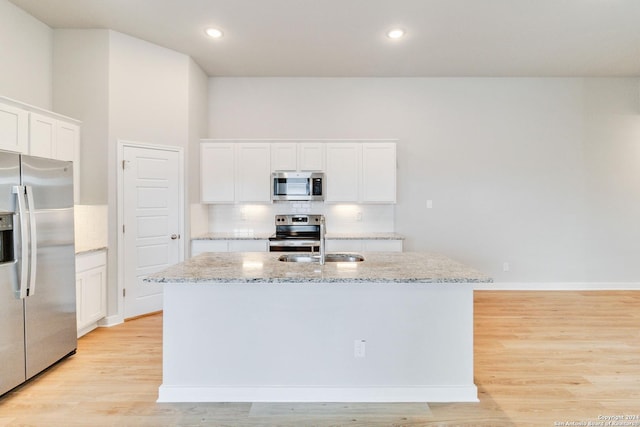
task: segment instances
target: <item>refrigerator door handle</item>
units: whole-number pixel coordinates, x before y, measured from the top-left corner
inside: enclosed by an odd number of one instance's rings
[[[17,197],[18,214],[20,223],[20,230],[21,248],[20,261],[21,271],[17,296],[21,299],[25,299],[27,295],[27,285],[29,268],[28,255],[29,248],[28,243],[29,241],[27,231],[27,220],[25,212],[25,206],[26,202],[25,197],[25,186],[13,186],[13,192]]]
[[[28,295],[33,295],[35,291],[37,264],[37,231],[35,215],[35,208],[32,187],[28,185],[25,186],[28,205],[30,232],[30,267],[29,288]]]

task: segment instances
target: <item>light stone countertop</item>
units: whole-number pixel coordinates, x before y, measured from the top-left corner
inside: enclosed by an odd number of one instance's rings
[[[348,283],[492,283],[492,279],[479,271],[440,254],[416,252],[367,252],[362,254],[365,258],[364,262],[342,263],[327,263],[323,266],[316,263],[294,263],[277,261],[281,253],[257,252],[235,253],[214,252],[202,254],[160,272],[151,275],[144,279],[148,282],[167,283]]]
[[[326,240],[403,240],[406,238],[402,235],[394,232],[361,232],[339,233],[329,233],[329,231],[326,235]]]
[[[191,240],[266,240],[274,233],[260,232],[209,232],[191,238]]]
[[[83,255],[94,252],[104,251],[108,250],[106,246],[102,247],[94,247],[88,248],[80,247],[75,247],[75,255]]]
[[[274,232],[211,232],[192,237],[192,240],[267,240]],[[406,238],[402,235],[394,232],[355,232],[351,233],[326,233],[326,240],[403,240]]]

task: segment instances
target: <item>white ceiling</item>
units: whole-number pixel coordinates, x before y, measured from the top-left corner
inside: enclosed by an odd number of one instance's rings
[[[109,28],[189,55],[211,76],[562,76],[640,76],[640,0],[9,0],[53,28]],[[383,33],[396,25],[405,28],[408,36],[401,40],[389,40]],[[204,28],[216,25],[224,31],[225,37],[218,41],[204,37]]]

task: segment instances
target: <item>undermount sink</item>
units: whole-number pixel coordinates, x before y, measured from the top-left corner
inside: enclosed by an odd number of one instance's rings
[[[320,262],[320,256],[306,253],[292,253],[290,254],[284,254],[279,257],[279,261],[286,262]],[[338,253],[331,253],[325,255],[325,262],[359,262],[364,261],[364,257],[360,254]]]

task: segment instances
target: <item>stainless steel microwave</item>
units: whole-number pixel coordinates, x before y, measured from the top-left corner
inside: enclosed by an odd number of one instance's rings
[[[272,201],[320,201],[324,200],[325,186],[323,173],[315,172],[274,172],[272,175]]]

